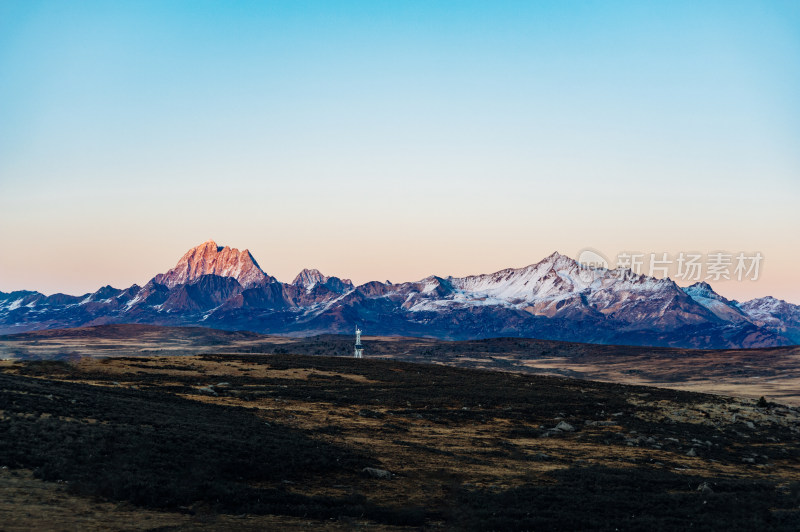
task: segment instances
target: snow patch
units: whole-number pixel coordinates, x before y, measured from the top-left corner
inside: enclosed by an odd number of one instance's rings
[[[127,312],[129,310],[137,303],[142,299],[139,297],[141,296],[137,295],[127,303],[126,304],[124,308],[123,312]]]

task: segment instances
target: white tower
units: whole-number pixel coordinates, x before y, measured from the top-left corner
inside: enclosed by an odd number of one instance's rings
[[[356,326],[355,334],[356,334],[355,350],[354,354],[354,358],[363,358],[363,348],[361,342],[360,336],[362,331]]]

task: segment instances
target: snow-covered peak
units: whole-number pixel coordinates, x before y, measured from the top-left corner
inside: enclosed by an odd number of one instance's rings
[[[480,296],[509,301],[528,301],[560,298],[584,290],[594,283],[600,275],[597,271],[581,272],[579,264],[571,258],[555,252],[538,263],[517,269],[511,268],[498,271],[491,274],[477,275],[450,280],[455,288]]]
[[[740,304],[739,307],[750,316],[754,319],[761,321],[782,320],[790,316],[796,318],[800,318],[800,306],[792,304],[780,299],[770,296],[753,299]]]
[[[179,261],[176,266],[165,274],[160,274],[154,278],[155,282],[165,285],[170,288],[180,284],[190,283],[204,275],[215,275],[234,278],[245,288],[273,280],[261,268],[247,249],[242,251],[226,246],[218,246],[212,239],[189,250]]]
[[[767,296],[760,298],[756,298],[745,302],[741,305],[751,308],[773,309],[778,308],[784,305],[792,305],[785,301],[771,296]]]
[[[768,296],[741,303],[739,307],[755,324],[767,326],[784,334],[794,342],[800,345],[800,306],[772,297]]]
[[[310,289],[319,284],[324,284],[329,278],[316,269],[303,269],[295,278],[292,282],[292,284],[303,288]]]
[[[342,279],[333,276],[329,277],[324,275],[317,269],[304,269],[294,279],[291,284],[310,291],[317,285],[322,285],[335,292],[343,293],[348,290],[353,288],[352,282],[348,279]]]
[[[710,299],[721,300],[719,301],[726,300],[713,290],[711,286],[706,282],[698,282],[681,289],[694,299],[701,297]]]
[[[569,257],[556,252],[537,263],[521,268],[510,268],[487,274],[445,279],[429,277],[418,282],[400,284],[391,297],[403,296],[403,307],[411,311],[437,311],[443,308],[458,308],[482,306],[504,306],[526,311],[531,314],[552,317],[558,315],[614,315],[616,319],[634,324],[653,321],[664,322],[671,320],[676,308],[682,324],[706,320],[709,315],[707,311],[699,307],[670,279],[660,279],[622,269],[588,268]]]
[[[750,321],[748,316],[736,303],[727,299],[714,291],[708,283],[704,282],[698,282],[686,287],[681,288],[692,300],[706,308],[723,321],[734,322]]]

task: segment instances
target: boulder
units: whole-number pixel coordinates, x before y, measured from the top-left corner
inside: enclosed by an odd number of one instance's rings
[[[697,487],[697,491],[701,492],[704,495],[708,495],[712,493],[713,493],[713,491],[707,482],[703,482]]]
[[[556,427],[555,428],[561,431],[568,432],[573,432],[576,430],[575,427],[568,423],[564,421],[560,421]]]
[[[376,468],[366,467],[362,469],[362,473],[364,473],[369,476],[373,478],[382,479],[392,479],[392,473],[386,470],[378,469]]]

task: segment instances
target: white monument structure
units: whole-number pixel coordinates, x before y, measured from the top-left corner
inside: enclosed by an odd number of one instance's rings
[[[356,336],[354,358],[363,358],[363,348],[361,344],[361,331],[357,325],[355,332]]]

